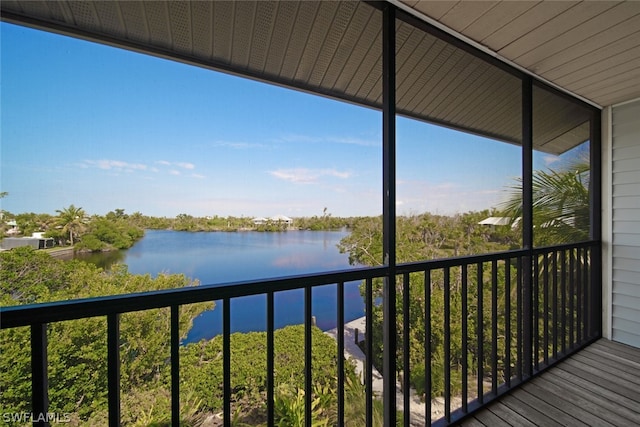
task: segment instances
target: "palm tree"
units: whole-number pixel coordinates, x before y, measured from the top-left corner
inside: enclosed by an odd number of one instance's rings
[[[583,156],[556,171],[535,170],[532,179],[534,240],[535,246],[583,241],[588,240],[590,227],[589,192],[590,169],[589,164],[589,159]],[[512,224],[522,217],[522,180],[518,178],[518,184],[514,185],[508,199],[502,206],[505,215],[512,218]]]
[[[73,204],[66,208],[56,211],[59,215],[56,221],[57,225],[62,227],[63,232],[69,233],[70,246],[74,246],[74,234],[76,235],[84,228],[84,224],[86,217],[84,210],[80,207],[76,208]]]

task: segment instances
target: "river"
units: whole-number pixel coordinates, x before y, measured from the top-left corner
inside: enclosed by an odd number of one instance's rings
[[[147,230],[144,237],[128,250],[115,253],[94,254],[84,259],[106,268],[114,262],[125,263],[131,273],[138,274],[181,273],[204,284],[215,284],[348,269],[348,255],[339,253],[337,243],[349,233],[344,231],[234,232],[182,232],[163,230]],[[266,295],[257,295],[231,300],[231,332],[265,331],[266,327]],[[276,293],[274,299],[276,328],[304,322],[303,289]],[[318,327],[327,330],[336,327],[336,289],[335,284],[314,288],[312,294],[312,315],[316,317]],[[222,304],[217,304],[213,310],[205,312],[195,319],[191,330],[186,338],[185,343],[208,339],[222,332]],[[345,322],[364,316],[364,305],[359,292],[359,282],[345,283]]]

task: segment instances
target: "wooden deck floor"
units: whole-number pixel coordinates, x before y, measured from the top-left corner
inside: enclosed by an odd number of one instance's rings
[[[494,402],[471,418],[463,421],[461,425],[470,427],[485,426],[627,426],[640,425],[640,349],[602,339],[529,382],[518,389]]]

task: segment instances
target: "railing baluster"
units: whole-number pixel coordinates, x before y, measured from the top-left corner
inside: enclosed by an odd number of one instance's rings
[[[373,392],[372,388],[373,382],[373,335],[372,331],[373,325],[372,311],[373,307],[372,288],[372,279],[368,278],[365,283],[365,304],[366,316],[365,320],[366,324],[365,339],[366,355],[365,378],[366,410],[366,425],[368,426],[373,425]]]
[[[545,251],[543,261],[543,272],[544,276],[543,283],[543,305],[544,309],[543,316],[543,345],[544,347],[543,358],[545,366],[549,364],[549,312],[549,264],[549,253]]]
[[[553,341],[552,353],[555,360],[558,356],[558,299],[559,298],[558,291],[558,273],[557,262],[558,252],[554,250],[552,253],[552,287],[553,299],[552,310],[553,338],[552,343]]]
[[[224,425],[227,426],[231,425],[231,365],[230,361],[231,357],[230,332],[230,298],[224,298],[223,301],[223,413]]]
[[[402,348],[403,358],[403,376],[402,380],[403,398],[404,422],[404,426],[409,427],[410,423],[410,356],[409,352],[410,328],[409,322],[410,318],[409,308],[410,304],[410,297],[409,293],[410,277],[409,273],[403,273],[403,297],[402,301],[403,319],[403,344]]]
[[[517,334],[516,338],[517,354],[517,362],[516,367],[517,373],[517,377],[520,382],[523,380],[523,318],[522,312],[523,308],[522,299],[523,295],[522,276],[522,257],[518,257],[516,261],[516,292],[517,296],[516,317],[516,324]]]
[[[574,249],[570,249],[569,254],[569,314],[570,318],[569,329],[569,345],[572,350],[575,345],[575,302],[575,270]]]
[[[561,281],[562,295],[561,299],[562,313],[561,325],[562,347],[562,351],[563,355],[566,351],[567,345],[567,281],[566,273],[567,275],[566,266],[566,250],[563,250],[560,252],[561,256]]]
[[[581,343],[583,339],[582,333],[583,329],[582,324],[583,293],[582,274],[582,251],[579,247],[576,250],[576,265],[575,263],[576,271],[576,344]]]
[[[269,427],[273,427],[275,423],[274,420],[274,354],[274,293],[270,291],[267,294],[267,345],[267,373],[266,377],[267,399],[267,424]]]
[[[539,370],[540,349],[539,340],[539,320],[540,316],[539,295],[539,255],[533,255],[532,290],[532,308],[531,313],[533,317],[532,320],[532,324],[533,356],[533,366],[536,372]]]
[[[116,427],[120,425],[120,362],[120,314],[115,313],[107,315],[107,343],[108,351],[107,355],[108,377],[108,414],[110,427]]]
[[[493,260],[492,263],[492,338],[492,392],[494,396],[497,396],[498,386],[498,265],[497,260]]]
[[[533,342],[535,337],[533,335],[533,322],[536,310],[533,306],[533,290],[532,255],[525,255],[524,260],[522,276],[522,315],[523,337],[522,341],[523,347],[522,351],[523,359],[523,373],[526,378],[530,378],[533,374]]]
[[[444,271],[444,323],[444,382],[445,418],[448,424],[451,419],[451,372],[450,349],[451,320],[450,307],[450,268],[445,266]]]
[[[484,399],[484,395],[483,380],[484,374],[483,370],[484,354],[483,315],[483,265],[481,262],[477,264],[477,334],[478,356],[477,383],[477,395],[479,403],[483,405]]]
[[[511,347],[511,259],[507,258],[505,261],[505,376],[507,387],[511,388],[511,353],[510,355]]]
[[[432,358],[431,341],[431,270],[425,270],[424,275],[425,310],[425,388],[426,392],[425,407],[426,424],[431,425],[431,410],[432,388],[431,362]]]
[[[179,305],[172,305],[171,308],[171,362],[171,413],[172,425],[179,426],[181,417],[180,410],[180,388],[179,390],[180,378],[179,347],[180,346],[179,323]]]
[[[344,282],[339,282],[337,286],[337,383],[338,387],[337,406],[337,417],[339,426],[344,424],[344,346]]]
[[[34,416],[33,426],[45,426],[49,424],[39,415],[48,413],[49,402],[48,399],[48,353],[47,324],[33,324],[31,327],[31,361],[32,383],[32,412]]]
[[[584,249],[583,273],[584,291],[584,302],[583,311],[584,327],[583,338],[586,340],[592,338],[590,333],[593,314],[590,309],[590,295],[592,283],[591,284],[590,263],[590,248],[586,247]]]
[[[461,264],[461,296],[462,336],[462,397],[462,409],[463,413],[468,413],[468,332],[468,301],[467,264]]]
[[[312,401],[312,337],[312,287],[307,285],[304,289],[304,299],[305,345],[305,365],[305,424],[307,427],[311,427],[312,423],[312,413],[311,409]]]

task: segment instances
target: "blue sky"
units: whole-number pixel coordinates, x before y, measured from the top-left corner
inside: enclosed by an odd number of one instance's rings
[[[2,23],[1,29],[1,168],[0,191],[10,192],[0,207],[10,212],[52,213],[73,203],[91,214],[104,214],[117,208],[149,215],[170,217],[183,213],[199,216],[269,216],[279,214],[294,216],[321,215],[325,206],[333,216],[378,215],[382,212],[381,151],[381,114],[377,111],[127,51]],[[445,214],[490,208],[505,198],[505,189],[520,172],[520,148],[410,120],[398,118],[397,204],[399,214],[429,212]],[[551,163],[556,159],[539,154],[538,163]]]

